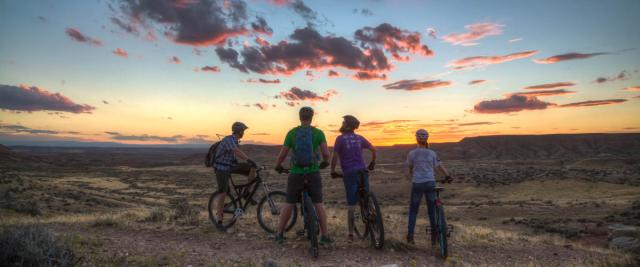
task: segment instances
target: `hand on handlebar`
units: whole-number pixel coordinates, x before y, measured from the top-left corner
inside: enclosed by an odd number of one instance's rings
[[[253,168],[256,168],[257,170],[258,166],[257,163],[253,160],[249,158],[249,159],[246,160],[248,164],[251,164],[249,165]]]
[[[285,173],[289,172],[287,171],[289,170],[284,169],[282,165],[278,165],[273,169],[280,174]]]
[[[452,183],[453,179],[451,176],[446,176],[444,180],[443,179],[443,183]]]
[[[343,177],[343,174],[333,171],[331,173],[331,178],[334,178],[332,179]]]

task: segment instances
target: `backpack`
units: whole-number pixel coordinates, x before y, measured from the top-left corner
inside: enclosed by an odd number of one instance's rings
[[[221,141],[219,141],[211,145],[207,154],[205,157],[205,161],[204,162],[206,167],[212,167],[214,164],[217,158],[216,155],[217,149]]]
[[[291,159],[293,164],[300,167],[309,167],[317,163],[317,159],[314,152],[313,141],[313,132],[314,128],[310,126],[302,126],[297,129],[295,136],[294,143],[294,149],[293,154]]]

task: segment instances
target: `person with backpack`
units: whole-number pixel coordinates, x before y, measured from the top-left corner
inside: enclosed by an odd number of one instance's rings
[[[218,199],[214,200],[214,203],[217,203],[216,210],[216,218],[217,222],[216,227],[220,230],[224,230],[222,226],[224,201],[227,192],[229,188],[229,181],[231,178],[231,173],[242,173],[248,175],[250,168],[256,169],[258,165],[239,148],[239,140],[243,138],[245,130],[249,128],[243,122],[236,122],[232,124],[232,134],[225,137],[219,142],[213,145],[210,150],[211,164],[214,168],[218,187],[216,191],[220,192]],[[237,159],[245,160],[248,164],[238,164]]]
[[[428,212],[428,217],[431,228],[431,241],[432,247],[436,242],[435,213],[435,205],[436,195],[435,191],[436,183],[434,172],[438,172],[445,176],[445,181],[451,182],[452,178],[442,164],[435,151],[431,150],[428,143],[429,133],[423,129],[418,129],[415,134],[417,145],[415,149],[411,150],[408,154],[406,163],[409,168],[409,176],[412,180],[412,185],[409,212],[407,242],[414,245],[414,231],[416,222],[416,218],[423,195],[426,197],[427,208]]]
[[[360,122],[356,117],[347,114],[343,119],[342,125],[340,129],[341,135],[336,138],[331,161],[331,175],[333,179],[342,176],[345,189],[347,202],[348,236],[349,242],[353,241],[355,208],[358,201],[358,191],[360,184],[360,178],[364,175],[364,186],[368,191],[369,187],[369,175],[368,170],[374,170],[376,158],[376,149],[367,139],[360,135],[354,133],[354,131],[359,128]],[[367,168],[362,153],[363,148],[371,151],[372,155],[372,159]],[[341,164],[342,175],[336,172],[336,167],[338,158]]]
[[[291,149],[292,152],[290,173],[287,181],[286,202],[282,209],[275,239],[278,244],[284,243],[284,229],[286,224],[289,220],[293,209],[299,200],[305,185],[305,176],[309,184],[310,196],[316,210],[320,224],[321,237],[319,243],[322,245],[328,245],[333,242],[328,235],[326,213],[323,204],[323,197],[321,177],[318,170],[328,167],[329,152],[325,136],[321,130],[310,125],[315,111],[310,107],[302,107],[299,111],[299,117],[301,125],[290,130],[287,134],[282,148],[277,158],[275,170],[280,173],[284,171],[282,164]],[[322,162],[318,163],[318,151],[322,156]]]

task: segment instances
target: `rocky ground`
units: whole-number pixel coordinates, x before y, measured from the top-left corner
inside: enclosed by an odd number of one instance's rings
[[[0,203],[3,228],[36,224],[41,225],[68,241],[84,266],[105,265],[158,266],[255,265],[357,265],[380,266],[394,264],[401,266],[446,265],[505,265],[563,266],[604,265],[634,265],[639,248],[640,206],[640,162],[632,158],[606,157],[560,161],[552,160],[449,160],[444,162],[457,178],[453,185],[448,185],[443,195],[449,220],[455,228],[451,242],[451,257],[444,262],[426,242],[426,235],[420,234],[416,246],[405,244],[407,204],[410,185],[397,152],[384,154],[371,178],[372,190],[377,194],[383,208],[387,241],[383,250],[375,250],[365,241],[350,243],[345,238],[344,186],[340,180],[325,179],[324,183],[331,235],[336,241],[335,245],[322,249],[318,260],[309,259],[306,241],[289,232],[287,242],[281,248],[257,225],[254,206],[227,232],[218,232],[207,219],[206,205],[208,197],[215,189],[214,177],[209,169],[193,163],[199,156],[179,151],[158,162],[157,155],[132,151],[120,158],[119,152],[99,151],[100,156],[87,156],[91,151],[59,151],[29,154],[25,150],[0,164]],[[284,190],[286,177],[267,171],[265,177],[274,190]],[[262,151],[253,147],[258,162],[270,163],[273,147]],[[418,229],[425,229],[424,205],[418,223]],[[129,165],[123,158],[136,159]],[[65,164],[55,164],[57,158]]]

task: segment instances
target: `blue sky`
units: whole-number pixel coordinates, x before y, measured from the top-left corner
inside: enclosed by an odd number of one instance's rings
[[[436,141],[454,141],[467,136],[494,134],[520,134],[639,131],[640,127],[638,92],[628,89],[640,85],[640,35],[637,30],[640,1],[537,1],[533,2],[485,1],[302,1],[317,17],[308,22],[292,8],[294,1],[246,0],[246,25],[262,16],[274,32],[271,36],[252,33],[229,38],[224,44],[203,46],[179,43],[162,33],[176,27],[142,16],[149,28],[157,37],[157,42],[130,34],[111,22],[113,16],[135,25],[135,21],[118,7],[121,1],[0,1],[0,83],[7,92],[22,93],[19,85],[34,86],[51,93],[59,93],[74,103],[92,106],[91,113],[74,112],[53,108],[51,103],[39,103],[39,108],[19,108],[25,103],[0,103],[1,132],[5,138],[36,136],[46,139],[139,142],[144,143],[165,142],[160,137],[182,136],[175,143],[200,135],[213,140],[216,133],[225,134],[232,121],[244,120],[257,135],[247,137],[254,142],[279,143],[287,129],[295,125],[297,107],[312,104],[319,113],[315,123],[328,132],[334,131],[343,114],[355,114],[363,123],[376,122],[361,130],[379,144],[409,142],[414,129],[449,121],[447,125],[431,126]],[[387,23],[407,34],[415,33],[435,55],[427,56],[408,51],[400,53],[411,58],[408,62],[395,61],[381,43],[368,44],[382,49],[393,68],[384,72],[385,80],[358,80],[350,77],[354,71],[339,67],[301,68],[291,74],[242,72],[220,59],[215,50],[220,46],[242,51],[244,46],[259,47],[253,40],[258,36],[277,46],[283,39],[292,42],[290,35],[297,29],[305,28],[310,21],[314,30],[324,37],[343,37],[360,47],[353,34],[357,30]],[[518,102],[508,96],[522,91],[524,86],[573,81],[572,94],[531,97]],[[455,71],[447,65],[456,60],[477,57],[503,56],[524,51],[537,51],[535,55],[495,64],[487,64]],[[464,46],[447,42],[446,36],[469,32],[469,26],[483,23],[499,33],[486,34]],[[329,89],[339,92],[326,100],[302,99],[288,106],[283,98],[273,97],[290,91],[293,86],[322,96]],[[410,90],[387,90],[384,85],[407,80],[449,82],[448,86]],[[606,53],[585,58],[558,61],[551,64],[536,64],[533,60],[568,54]],[[84,36],[102,41],[100,46],[75,40],[65,33],[71,27]],[[18,132],[11,125],[58,132],[46,135],[26,131]],[[559,108],[564,104],[601,100],[595,105]],[[246,79],[281,80],[277,84],[247,83]],[[217,66],[221,72],[197,71],[204,66]],[[116,56],[113,52],[119,48],[129,53],[126,58]],[[326,77],[329,69],[337,70],[342,77]],[[104,132],[117,132],[132,138],[124,139]],[[437,38],[428,35],[427,28],[435,29]],[[487,80],[477,85],[468,85],[470,80]],[[257,103],[270,105],[266,110],[255,107]],[[173,56],[180,58],[180,64],[169,62]],[[467,123],[485,123],[472,127],[461,127]],[[601,77],[610,79],[600,84],[594,81]],[[308,69],[314,74],[312,79],[305,75]],[[622,79],[612,79],[624,72]],[[196,56],[194,48],[203,52]]]

